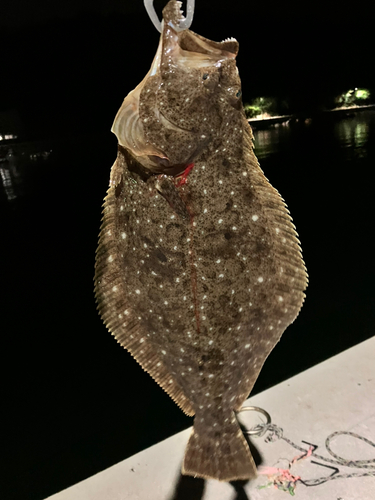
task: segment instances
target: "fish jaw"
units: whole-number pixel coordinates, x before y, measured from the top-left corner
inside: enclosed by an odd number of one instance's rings
[[[178,176],[206,149],[213,139],[213,131],[221,126],[222,118],[218,102],[221,97],[220,80],[223,66],[232,61],[235,90],[240,86],[237,68],[234,61],[238,51],[238,42],[232,38],[218,43],[205,38],[189,30],[178,31],[175,27],[177,18],[175,1],[168,3],[163,12],[162,32],[154,60],[148,73],[139,85],[128,94],[117,114],[111,130],[117,137],[119,144],[131,152],[144,167],[154,173],[168,173],[172,171]]]

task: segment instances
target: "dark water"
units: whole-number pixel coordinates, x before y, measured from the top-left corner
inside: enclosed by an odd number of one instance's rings
[[[107,333],[96,312],[93,294],[93,269],[102,202],[108,183],[109,171],[116,154],[116,141],[109,134],[105,137],[85,137],[13,146],[13,153],[0,144],[0,231],[1,300],[2,378],[1,499],[41,499],[93,474],[190,425],[192,420],[184,416],[171,400]],[[375,113],[368,112],[340,121],[324,121],[282,126],[255,132],[256,152],[266,175],[286,200],[299,233],[310,278],[306,302],[298,319],[286,332],[266,363],[253,392],[258,392],[374,335],[374,219]]]

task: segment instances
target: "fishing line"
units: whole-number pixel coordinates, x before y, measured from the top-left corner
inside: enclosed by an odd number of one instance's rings
[[[325,447],[328,452],[333,458],[325,457],[315,452],[318,446],[304,441],[300,442],[311,446],[307,449],[302,447],[295,443],[284,435],[283,429],[275,424],[272,424],[270,415],[264,410],[257,407],[248,407],[244,406],[238,413],[245,411],[257,411],[266,416],[267,421],[256,425],[248,430],[243,431],[244,434],[251,435],[255,437],[261,437],[269,433],[265,440],[266,444],[281,439],[296,449],[304,453],[290,461],[288,469],[284,469],[272,467],[266,467],[260,468],[260,473],[272,477],[272,482],[262,488],[272,484],[278,488],[288,492],[294,495],[294,491],[297,481],[307,486],[316,486],[334,479],[345,479],[357,477],[375,477],[375,459],[365,460],[352,460],[341,457],[332,451],[331,446],[331,441],[338,436],[345,435],[358,439],[375,448],[375,443],[364,437],[352,432],[346,431],[337,431],[332,433],[326,438]],[[293,464],[310,456],[327,463],[333,464],[335,467],[330,466],[323,463],[312,461],[310,462],[333,470],[330,475],[314,479],[304,480],[299,476],[295,476],[290,473],[290,469]],[[339,466],[349,467],[368,470],[366,472],[357,472],[340,474]]]

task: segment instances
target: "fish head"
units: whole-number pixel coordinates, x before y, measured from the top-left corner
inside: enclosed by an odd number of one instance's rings
[[[179,30],[178,25],[182,18],[178,2],[171,0],[163,11],[162,31],[158,48],[150,70],[142,82],[126,98],[116,117],[112,130],[116,135],[120,144],[130,151],[144,167],[154,172],[174,175],[178,175],[202,153],[215,139],[220,132],[228,113],[242,113],[241,84],[235,59],[238,52],[238,42],[234,39],[228,39],[221,42],[214,42],[195,33],[188,29]]]

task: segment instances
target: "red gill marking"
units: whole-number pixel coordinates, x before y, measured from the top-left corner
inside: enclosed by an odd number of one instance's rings
[[[194,163],[189,163],[191,164],[188,164],[185,170],[177,177],[176,178],[175,184],[177,188],[178,187],[182,186],[187,183],[187,178],[189,174],[193,168],[194,167]]]

